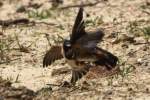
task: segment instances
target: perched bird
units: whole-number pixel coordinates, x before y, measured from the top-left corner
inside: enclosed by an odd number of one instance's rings
[[[118,58],[109,52],[100,48],[97,47],[97,43],[99,43],[102,39],[104,36],[104,35],[103,31],[99,30],[97,30],[93,32],[86,32],[85,29],[85,23],[83,19],[83,9],[81,6],[78,13],[73,27],[72,32],[70,35],[70,39],[65,39],[62,45],[63,46],[52,46],[50,50],[45,54],[43,61],[43,67],[46,67],[52,63],[56,60],[63,58],[65,58],[67,62],[71,67],[72,71],[72,75],[71,82],[73,84],[75,84],[78,79],[79,79],[88,72],[90,67],[94,64],[94,66],[97,65],[102,65],[106,67],[109,71],[110,70],[117,65]]]

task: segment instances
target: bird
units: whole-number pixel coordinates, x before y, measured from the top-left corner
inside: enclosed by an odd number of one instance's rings
[[[50,50],[46,52],[46,53],[43,59],[43,67],[48,67],[46,66],[50,65],[56,60],[60,59],[65,58],[67,63],[70,65],[72,71],[72,75],[70,83],[74,85],[78,80],[82,78],[82,76],[86,75],[86,74],[93,65],[96,66],[96,65],[100,66],[101,65],[105,66],[108,70],[110,70],[116,66],[118,59],[116,56],[109,52],[103,49],[98,47],[97,44],[102,40],[104,36],[104,32],[102,30],[98,29],[92,32],[87,32],[85,29],[85,23],[83,19],[83,11],[84,11],[83,7],[80,7],[74,23],[71,34],[70,33],[69,39],[64,39],[62,45],[56,45],[52,46]]]

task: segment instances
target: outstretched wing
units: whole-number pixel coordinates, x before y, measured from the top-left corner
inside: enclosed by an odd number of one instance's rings
[[[102,39],[104,36],[104,32],[101,30],[95,30],[97,31],[87,33],[87,34],[83,36],[75,42],[77,43],[75,44],[80,44],[81,46],[82,47],[87,49],[94,48],[98,45],[96,44],[99,43]]]
[[[106,66],[107,69],[108,67],[108,70],[113,68],[117,65],[118,59],[116,56],[111,53],[107,51],[97,47],[93,48],[86,48],[88,49],[81,47],[76,47],[76,50],[74,47],[75,51],[74,49],[75,57],[76,60],[77,58],[77,61],[84,61],[91,62],[95,62],[95,64],[99,65]]]
[[[100,48],[97,48],[96,53],[98,59],[97,60],[95,63],[98,65],[103,65],[104,66],[109,70],[110,70],[116,66],[118,61],[118,57],[117,57],[111,53],[107,51]]]
[[[85,27],[83,19],[83,8],[81,7],[80,6],[79,11],[76,18],[72,31],[72,34],[70,36],[70,40],[72,44],[76,42],[76,40],[80,38],[82,36],[86,34],[85,29]]]
[[[88,33],[80,38],[72,45],[72,49],[74,52],[75,58],[79,61],[96,61],[97,59],[97,57],[95,55],[95,48],[97,48],[97,43],[100,42],[100,39],[101,41],[104,35],[105,34],[101,31],[99,30],[95,32]]]
[[[92,53],[91,51],[93,51],[95,47],[96,47],[98,42],[103,39],[104,33],[100,30],[98,30],[94,32],[88,32],[90,33],[85,32],[85,27],[83,19],[83,9],[82,6],[79,10],[78,14],[76,18],[74,26],[72,32],[70,39],[72,46],[72,51],[74,51],[75,57],[78,61],[79,59],[84,61],[85,60],[85,61],[90,60],[94,58],[92,57],[90,57]],[[86,60],[84,59],[86,58]]]
[[[47,67],[48,65],[52,65],[50,64],[52,63],[56,60],[63,58],[62,49],[62,47],[60,46],[55,46],[51,47],[51,49],[49,51],[48,50],[44,57],[43,62],[43,67]]]

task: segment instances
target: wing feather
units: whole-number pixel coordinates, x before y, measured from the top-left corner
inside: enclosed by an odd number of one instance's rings
[[[80,39],[76,41],[77,42],[73,44],[72,49],[74,52],[76,57],[74,57],[80,61],[93,61],[97,60],[97,57],[95,55],[95,48],[97,48],[97,43],[101,41],[104,35],[105,34],[101,31],[99,30],[95,32],[88,33],[80,38]]]
[[[78,40],[77,39],[76,44],[80,44],[82,48],[83,47],[87,49],[90,48],[94,48],[97,46],[97,42],[98,44],[102,39],[104,36],[104,32],[100,30],[96,30],[95,32],[90,32],[83,36]]]
[[[104,66],[109,70],[113,68],[117,65],[118,59],[118,57],[117,57],[111,53],[107,51],[100,48],[97,48],[96,53],[98,59],[97,60],[95,63],[99,65],[103,65]]]
[[[76,42],[76,40],[77,40],[82,36],[85,34],[86,34],[85,29],[85,27],[83,19],[83,9],[81,6],[80,8],[76,18],[72,31],[72,34],[70,36],[70,40],[72,44]]]
[[[48,51],[47,51],[43,59],[43,67],[48,67],[46,66],[50,65],[56,60],[63,58],[63,55],[61,51],[62,51],[62,47],[60,46],[54,46]]]

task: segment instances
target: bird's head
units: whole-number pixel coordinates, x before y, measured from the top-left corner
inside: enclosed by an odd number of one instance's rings
[[[73,59],[74,55],[73,57],[74,54],[72,50],[72,46],[71,41],[66,39],[63,44],[63,48],[65,57],[68,59]]]

